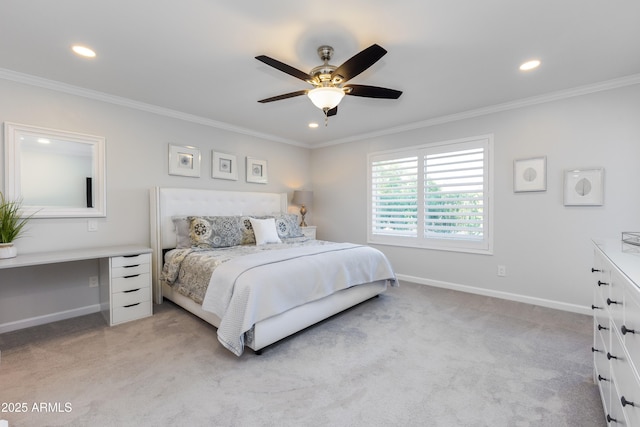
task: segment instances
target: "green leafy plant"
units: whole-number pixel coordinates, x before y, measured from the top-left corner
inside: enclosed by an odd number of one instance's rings
[[[22,206],[22,200],[11,201],[5,198],[4,194],[0,191],[0,244],[5,243],[10,243],[18,239],[25,230],[24,228],[32,215],[27,217],[21,217],[20,210]]]

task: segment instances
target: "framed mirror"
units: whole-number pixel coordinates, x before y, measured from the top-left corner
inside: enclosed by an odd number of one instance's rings
[[[4,149],[5,165],[5,196],[11,200],[22,199],[23,205],[23,215],[33,215],[37,217],[104,217],[106,213],[105,139],[102,137],[20,124],[5,122],[5,145]]]

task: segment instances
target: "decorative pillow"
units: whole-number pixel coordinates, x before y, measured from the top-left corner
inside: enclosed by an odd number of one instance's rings
[[[276,226],[277,231],[280,238],[284,238],[303,237],[303,234],[299,226],[298,221],[298,216],[295,214],[278,214],[274,216],[275,220]]]
[[[240,216],[217,216],[211,217],[207,216],[201,217],[196,217],[190,216],[188,218],[190,222],[190,234],[191,246],[202,248],[214,248],[235,246],[242,244],[244,232],[243,233],[244,225]]]
[[[276,227],[276,222],[274,218],[259,219],[257,218],[250,218],[250,222],[252,226],[255,235],[256,245],[260,245],[268,243],[279,243],[282,241],[278,235]]]
[[[241,245],[256,244],[255,236],[250,220],[251,218],[247,216],[241,217],[242,229],[242,240]]]
[[[191,248],[190,227],[190,220],[186,217],[179,217],[177,216],[172,218],[177,237],[176,248]]]

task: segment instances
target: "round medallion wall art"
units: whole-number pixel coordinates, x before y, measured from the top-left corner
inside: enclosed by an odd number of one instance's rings
[[[546,191],[547,184],[546,181],[546,157],[538,157],[534,158],[514,160],[514,192],[529,192]]]
[[[564,182],[564,206],[585,205],[599,206],[603,205],[604,199],[603,185],[604,177],[604,169],[587,169],[585,170],[569,170],[565,171]]]

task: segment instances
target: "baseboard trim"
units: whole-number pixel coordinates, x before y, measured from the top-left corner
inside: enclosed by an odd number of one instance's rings
[[[545,299],[505,292],[487,289],[447,282],[401,274],[396,274],[397,278],[401,281],[406,281],[423,285],[431,286],[486,296],[514,301],[571,312],[588,315],[592,315],[592,309],[589,307],[566,303]]]
[[[26,328],[62,320],[94,313],[100,312],[100,304],[97,304],[64,311],[63,311],[16,321],[0,324],[0,334]]]

